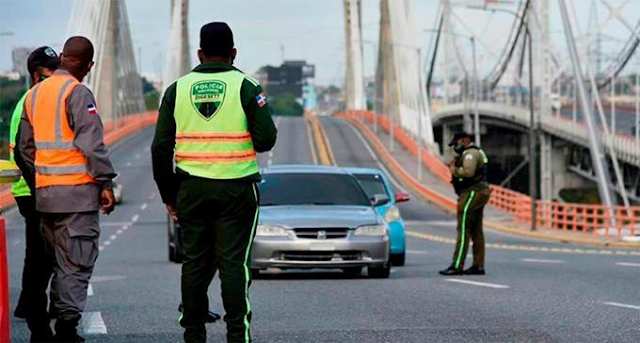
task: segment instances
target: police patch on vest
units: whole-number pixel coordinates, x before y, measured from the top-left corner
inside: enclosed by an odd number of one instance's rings
[[[224,101],[226,92],[226,85],[224,82],[215,80],[211,81],[202,81],[194,84],[191,89],[191,102],[195,109],[202,115],[204,119],[208,120],[215,116]]]

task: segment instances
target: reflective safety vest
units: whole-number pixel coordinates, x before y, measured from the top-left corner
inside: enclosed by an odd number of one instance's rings
[[[36,149],[35,163],[36,179],[36,188],[40,188],[52,186],[72,186],[86,184],[95,182],[87,172],[86,159],[82,152],[73,145],[75,134],[68,122],[66,102],[74,88],[80,84],[72,75],[54,75],[35,86],[29,93],[25,101],[25,108],[30,122],[34,131],[34,138]]]
[[[16,137],[20,123],[20,122],[24,107],[24,103],[28,92],[26,92],[21,98],[15,108],[11,118],[10,131],[9,135],[10,143],[10,153],[9,158],[11,162],[15,162],[14,155],[14,151],[16,144]],[[20,178],[20,180],[16,182],[12,183],[12,187],[11,190],[14,197],[30,196],[31,192],[24,178]]]
[[[241,88],[246,76],[238,71],[232,70],[227,72],[213,73],[204,73],[192,72],[177,80],[177,90],[174,117],[177,125],[175,157],[177,167],[191,175],[211,179],[239,179],[259,172],[256,156],[241,99]]]

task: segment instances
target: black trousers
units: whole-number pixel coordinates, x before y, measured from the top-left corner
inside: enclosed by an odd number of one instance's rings
[[[52,261],[51,256],[47,253],[40,215],[35,209],[35,198],[32,196],[15,197],[21,215],[25,218],[26,228],[26,247],[24,265],[22,279],[22,289],[17,306],[16,311],[25,315],[29,326],[32,330],[37,329],[44,323],[48,324],[49,318],[47,311],[48,299],[46,291],[48,287],[52,274]]]
[[[207,291],[216,271],[220,270],[222,300],[226,314],[224,318],[227,324],[227,342],[251,342],[250,325],[252,312],[249,297],[249,288],[251,281],[249,266],[249,256],[255,234],[259,209],[259,197],[257,185],[248,182],[228,180],[209,180],[197,178],[189,178],[181,182],[178,196],[177,207],[179,222],[182,227],[182,240],[185,256],[182,268],[181,286],[184,309],[180,322],[185,329],[184,338],[186,342],[204,342],[206,338],[205,324],[209,302]]]

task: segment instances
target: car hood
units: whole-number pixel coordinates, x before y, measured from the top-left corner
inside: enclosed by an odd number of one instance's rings
[[[260,224],[283,226],[289,228],[312,228],[325,227],[356,228],[363,225],[369,225],[383,222],[372,207],[360,206],[334,206],[324,205],[320,206],[308,205],[289,205],[287,206],[264,206],[260,208]]]

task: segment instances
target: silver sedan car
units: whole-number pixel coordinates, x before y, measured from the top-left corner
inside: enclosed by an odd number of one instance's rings
[[[261,269],[272,268],[339,268],[349,275],[359,275],[364,267],[367,267],[368,275],[375,278],[387,278],[390,272],[389,253],[389,231],[387,225],[374,209],[377,199],[369,199],[357,181],[352,175],[337,167],[309,166],[276,166],[263,171],[263,180],[260,186],[260,219],[251,256],[251,271],[256,277]]]

